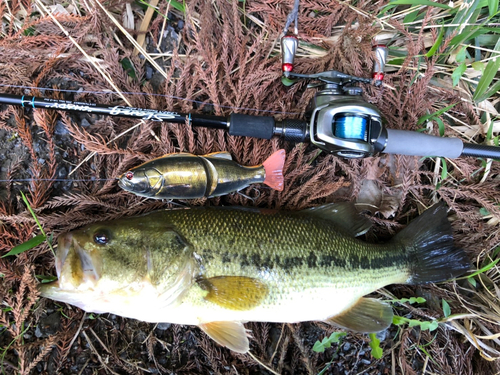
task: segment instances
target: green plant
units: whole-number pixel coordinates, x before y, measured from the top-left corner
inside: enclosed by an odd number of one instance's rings
[[[442,306],[444,317],[449,317],[451,314],[451,309],[448,302],[444,299],[442,299]]]
[[[4,374],[5,374],[4,364],[4,360],[7,353],[10,347],[15,344],[18,339],[22,338],[23,335],[27,332],[30,327],[30,325],[28,325],[21,333],[12,339],[12,341],[4,348],[0,348],[1,355],[0,356],[0,369],[3,375]]]
[[[476,280],[473,278],[476,276],[486,272],[496,266],[496,264],[500,261],[500,257],[496,259],[491,261],[482,267],[471,274],[464,277],[459,278],[459,280],[462,279],[467,279],[475,288],[477,285]],[[497,246],[494,251],[493,249],[492,256],[496,257],[500,251],[500,246]]]
[[[432,321],[422,321],[414,319],[411,319],[395,315],[393,318],[393,324],[400,326],[404,324],[408,324],[410,328],[411,327],[419,326],[422,330],[428,330],[432,332],[433,331],[438,328],[439,323],[436,320]]]
[[[426,301],[426,299],[422,297],[412,297],[408,298],[405,298],[388,300],[385,302],[396,303],[402,303],[400,304],[407,303],[413,304],[416,303],[425,303]]]
[[[378,359],[382,358],[383,354],[383,350],[380,346],[380,340],[377,338],[375,333],[370,333],[369,336],[371,340],[369,344],[371,350],[372,348],[371,353],[374,358]]]
[[[322,353],[326,350],[324,349],[330,348],[333,343],[339,343],[340,339],[346,336],[346,332],[334,332],[329,336],[331,337],[326,337],[320,342],[321,341],[317,341],[314,345],[312,350],[318,353]]]
[[[429,121],[434,121],[438,124],[440,136],[444,136],[445,128],[445,126],[443,122],[439,117],[450,109],[454,107],[457,103],[456,103],[445,107],[438,110],[433,113],[425,115],[419,118],[417,122],[417,125],[421,125],[426,122]]]
[[[329,337],[325,337],[321,342],[317,340],[313,347],[313,351],[320,353],[324,353],[325,349],[330,348],[332,344],[336,343],[337,345],[341,339],[347,335],[345,332],[333,332]],[[331,361],[327,363],[323,369],[317,375],[321,375],[326,372],[333,362],[339,350],[339,345],[335,352]]]
[[[22,198],[29,211],[37,224],[42,234],[38,235],[23,243],[14,247],[7,253],[2,256],[2,258],[13,255],[17,255],[24,252],[29,250],[41,244],[43,241],[47,240],[49,247],[54,255],[55,256],[54,250],[52,246],[52,236],[47,238],[47,236],[36,215],[32,209],[30,204],[23,192],[21,191]]]
[[[180,2],[175,0],[169,0],[169,4],[174,8],[182,13],[185,13],[185,7],[184,2]],[[142,5],[143,8],[147,8],[152,6],[150,4],[143,0],[138,0],[136,4]],[[157,7],[153,7],[158,14],[167,19],[169,18],[164,15],[162,14],[157,10]]]

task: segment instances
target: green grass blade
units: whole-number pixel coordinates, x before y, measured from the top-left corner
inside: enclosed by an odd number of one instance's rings
[[[469,279],[477,275],[485,272],[489,270],[495,266],[500,260],[500,258],[499,258],[476,271],[470,275],[462,278],[467,278]],[[461,277],[460,279],[462,279]]]
[[[403,22],[404,24],[411,23],[415,21],[419,15],[420,11],[420,9],[416,9],[416,10],[410,13],[405,16]]]
[[[54,256],[55,256],[55,252],[52,245],[52,235],[48,240],[44,230],[37,217],[33,211],[26,197],[22,191],[20,191],[22,198],[30,213],[34,219],[42,234],[47,240],[48,245],[50,249]]]
[[[493,138],[493,127],[494,123],[493,120],[490,124],[490,127],[489,125],[487,133],[486,137],[486,140],[489,141]]]
[[[435,118],[436,123],[437,122],[439,129],[439,133],[441,137],[443,137],[445,133],[445,126],[443,121],[439,118]]]
[[[445,28],[443,27],[441,27],[440,31],[435,43],[434,44],[431,48],[425,55],[427,57],[432,57],[437,51],[442,42],[444,35]]]
[[[43,235],[46,236],[46,235],[37,217],[33,211],[26,197],[22,191],[20,191],[22,198],[30,213],[34,219]]]
[[[43,242],[45,241],[46,237],[45,235],[38,235],[21,244],[16,246],[13,248],[7,253],[2,256],[2,258],[9,256],[16,255],[17,255],[33,248],[39,245]]]
[[[494,16],[497,13],[498,9],[499,0],[488,0],[488,6],[489,14],[490,16]]]
[[[428,0],[394,0],[389,2],[388,6],[395,5],[405,5],[418,6],[416,5],[428,6],[439,7],[445,9],[452,9],[450,6]]]
[[[450,109],[454,107],[454,106],[459,103],[455,103],[441,109],[433,113],[425,115],[419,118],[417,125],[420,125],[424,123],[425,121],[433,119],[441,115]]]
[[[477,19],[479,11],[476,14],[476,10],[481,1],[475,0],[465,0],[463,6],[459,8],[459,9],[455,16],[451,22],[451,24],[457,25],[461,25],[465,23],[475,23]],[[456,30],[457,29],[448,29],[447,32],[447,36]]]
[[[490,60],[486,66],[484,72],[479,81],[473,96],[473,100],[479,102],[487,98],[486,93],[492,91],[489,88],[494,78],[500,67],[500,54],[497,54],[497,58]],[[500,53],[500,37],[495,46],[494,50]]]
[[[449,44],[454,47],[453,48],[453,49],[459,46],[460,44],[468,42],[475,38],[487,33],[491,31],[484,27],[466,27],[461,33],[452,38],[452,39]],[[450,29],[453,30],[457,30],[454,27]]]
[[[479,96],[476,100],[478,102],[480,102],[486,99],[487,99],[496,93],[500,90],[500,80],[494,83],[483,95]],[[499,59],[500,61],[500,56]]]
[[[448,174],[448,172],[446,160],[445,158],[441,158],[442,163],[441,180],[443,181],[447,178]]]
[[[182,13],[185,13],[185,7],[183,3],[174,0],[170,0],[170,5]]]

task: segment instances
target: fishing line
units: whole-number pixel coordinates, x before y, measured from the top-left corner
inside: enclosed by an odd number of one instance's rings
[[[64,179],[58,178],[60,179],[40,178],[35,178],[31,179],[0,179],[0,183],[7,182],[32,182],[41,181],[62,182],[70,181],[73,182],[88,182],[109,181],[116,181],[119,179],[117,178],[100,178],[78,179],[72,179],[68,178]]]
[[[177,96],[152,93],[136,92],[122,92],[122,94],[131,95],[136,95],[160,97],[168,98],[204,105],[208,105],[220,108],[233,110],[250,111],[273,114],[294,115],[300,115],[300,112],[290,112],[270,110],[266,110],[247,107],[240,107],[223,105],[205,102],[197,100],[184,98]],[[119,93],[111,90],[101,91],[72,90],[70,89],[58,89],[41,87],[37,87],[18,85],[14,85],[0,84],[0,87],[24,89],[44,91],[45,90],[57,92],[61,92],[81,94],[81,93],[96,94],[108,94],[119,95]]]

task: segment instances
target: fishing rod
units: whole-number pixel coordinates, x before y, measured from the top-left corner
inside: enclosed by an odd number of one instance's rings
[[[250,115],[233,113],[228,116],[219,116],[199,114],[185,114],[169,111],[129,107],[118,105],[111,106],[93,103],[46,98],[23,95],[0,94],[0,104],[13,105],[35,109],[47,109],[132,118],[142,120],[176,123],[188,123],[194,126],[226,130],[230,135],[269,139],[276,135],[286,141],[297,143],[308,142],[323,150],[341,157],[350,158],[370,157],[381,153],[420,156],[436,156],[454,158],[465,156],[500,159],[500,147],[465,143],[458,138],[441,137],[410,131],[387,129],[383,124],[381,115],[377,108],[362,99],[362,89],[357,83],[381,85],[387,56],[387,48],[382,45],[375,45],[374,50],[377,57],[371,79],[353,76],[335,70],[312,74],[300,74],[293,72],[293,62],[298,43],[298,32],[296,27],[293,34],[285,33],[281,40],[282,54],[282,68],[284,83],[288,85],[302,79],[316,81],[307,86],[318,89],[309,106],[307,119],[286,119],[279,121],[272,116]],[[290,19],[297,21],[296,11]]]
[[[438,156],[452,158],[467,156],[500,159],[500,147],[466,143],[457,138],[448,138],[429,135],[411,131],[388,129],[382,124],[382,116],[376,107],[368,103],[361,97],[362,89],[356,83],[371,83],[373,79],[361,78],[335,71],[328,71],[309,75],[289,72],[289,78],[315,80],[320,82],[308,87],[320,87],[310,105],[310,114],[308,120],[296,119],[286,119],[279,121],[271,116],[250,115],[233,113],[228,116],[220,116],[197,114],[185,114],[169,111],[129,107],[118,105],[109,106],[100,104],[22,95],[0,94],[0,104],[12,105],[35,109],[48,109],[123,117],[161,122],[180,123],[189,123],[194,126],[226,130],[231,135],[270,139],[275,135],[288,142],[310,142],[322,150],[346,158],[359,158],[373,156],[382,153],[421,156]]]

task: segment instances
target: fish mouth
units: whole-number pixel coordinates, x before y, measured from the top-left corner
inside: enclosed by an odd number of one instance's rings
[[[42,297],[51,298],[59,294],[61,289],[60,286],[59,280],[54,281],[49,283],[41,284],[39,287],[40,294]]]
[[[92,288],[100,278],[102,273],[102,259],[94,252],[85,250],[79,242],[78,234],[76,238],[74,233],[64,233],[59,236],[58,241],[58,247],[56,255],[55,264],[58,281],[57,287],[67,290],[80,288],[85,285],[88,288]]]
[[[73,237],[71,233],[64,233],[58,237],[58,245],[55,262],[56,272],[58,278],[60,278],[62,273],[62,269],[65,262],[68,256],[70,248],[73,242]]]
[[[62,273],[63,266],[68,256],[71,245],[73,241],[73,237],[71,233],[64,233],[59,235],[57,249],[55,259],[56,275],[57,273],[58,280],[48,283],[44,283],[39,286],[40,295],[43,297],[57,299],[56,297],[61,293],[61,286],[60,281]]]
[[[132,181],[128,180],[125,176],[123,176],[118,179],[118,186],[124,190],[135,193],[146,193],[148,189],[147,190],[147,186],[141,186],[145,184],[136,181]]]
[[[126,190],[132,190],[132,186],[133,186],[126,178],[122,177],[118,179],[118,186],[123,189]]]

